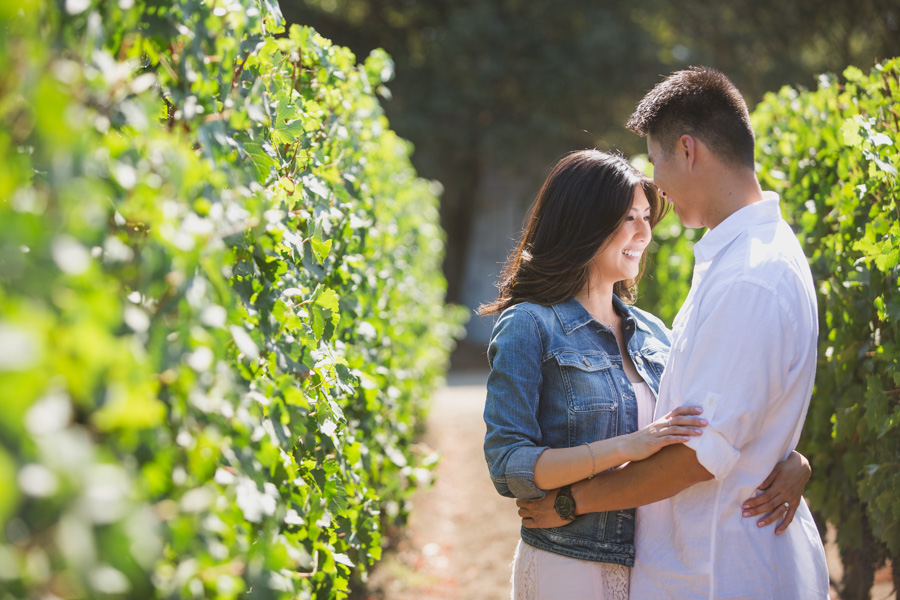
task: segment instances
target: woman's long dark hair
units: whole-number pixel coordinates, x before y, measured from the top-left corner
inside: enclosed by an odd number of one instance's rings
[[[623,222],[631,207],[636,187],[641,186],[650,204],[652,228],[664,216],[666,209],[651,179],[643,175],[621,156],[593,150],[572,152],[559,161],[549,175],[530,208],[518,245],[507,261],[500,279],[499,296],[496,300],[479,308],[479,315],[500,313],[511,306],[526,301],[544,305],[551,305],[571,298],[587,284],[590,262]],[[642,256],[640,274],[633,280],[616,282],[613,292],[628,304],[634,301],[633,291],[643,272],[644,260]]]

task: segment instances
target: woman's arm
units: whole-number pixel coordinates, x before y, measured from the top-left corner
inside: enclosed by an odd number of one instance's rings
[[[519,498],[542,498],[546,493],[533,484],[533,470],[535,462],[546,447],[542,442],[543,437],[538,417],[540,396],[543,384],[542,373],[542,341],[538,324],[529,312],[518,306],[505,310],[495,325],[488,351],[488,358],[491,369],[488,379],[484,416],[486,428],[484,452],[492,482],[500,495]]]
[[[748,500],[742,505],[744,517],[766,515],[757,522],[758,527],[767,526],[781,518],[781,522],[775,530],[775,535],[785,531],[791,522],[801,502],[803,502],[802,493],[811,475],[811,467],[809,461],[800,453],[793,451],[785,460],[778,463],[763,483],[758,488],[762,493]]]
[[[644,459],[667,445],[687,442],[691,436],[699,436],[708,422],[698,416],[702,411],[701,407],[683,406],[677,408],[664,417],[636,432],[570,448],[546,449],[540,454],[534,467],[534,485],[543,490],[550,490],[590,478],[599,473],[627,462]]]

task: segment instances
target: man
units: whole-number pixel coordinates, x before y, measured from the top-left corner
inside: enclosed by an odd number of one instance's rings
[[[574,502],[574,515],[639,506],[636,540],[637,556],[631,582],[631,599],[828,599],[829,585],[823,546],[805,501],[796,510],[794,521],[781,535],[774,536],[741,515],[741,500],[750,497],[776,463],[791,452],[798,440],[811,396],[816,363],[817,307],[811,272],[796,238],[780,213],[777,194],[762,192],[754,171],[754,138],[747,107],[737,88],[722,74],[709,68],[693,68],[672,74],[645,96],[626,126],[647,139],[649,157],[654,166],[654,181],[686,227],[710,229],[694,247],[695,268],[690,292],[674,322],[672,350],[660,385],[656,414],[661,415],[682,404],[700,404],[710,424],[699,438],[665,448],[651,457],[578,483],[536,502],[518,501],[524,527],[559,527]]]

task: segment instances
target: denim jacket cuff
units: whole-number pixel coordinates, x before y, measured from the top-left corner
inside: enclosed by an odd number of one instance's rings
[[[547,447],[524,446],[517,449],[509,456],[506,467],[506,478],[509,489],[516,498],[534,500],[541,499],[546,495],[546,491],[537,488],[534,483],[534,470],[537,460]]]

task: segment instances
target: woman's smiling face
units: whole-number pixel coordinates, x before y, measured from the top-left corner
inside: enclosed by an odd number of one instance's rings
[[[651,206],[641,186],[636,186],[631,207],[624,220],[605,246],[593,258],[593,270],[601,280],[608,284],[636,278],[639,273],[642,254],[651,241]]]

